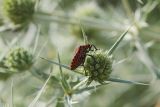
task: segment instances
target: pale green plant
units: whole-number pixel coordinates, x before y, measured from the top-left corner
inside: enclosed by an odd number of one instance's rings
[[[159,39],[160,30],[159,15],[160,10],[159,5],[159,0],[149,1],[151,0],[137,0],[133,1],[125,0],[118,1],[114,0],[107,1],[103,0],[92,1],[86,0],[79,0],[72,2],[74,0],[36,0],[34,5],[30,9],[35,11],[32,14],[28,15],[24,12],[20,17],[25,15],[30,16],[29,19],[23,20],[18,20],[18,22],[27,23],[22,26],[26,29],[22,29],[20,23],[16,23],[6,14],[2,21],[3,22],[0,28],[0,61],[7,59],[7,55],[16,47],[20,47],[25,54],[26,50],[32,57],[32,59],[29,67],[21,66],[23,63],[17,63],[18,71],[10,73],[1,62],[0,73],[0,93],[0,106],[6,107],[25,107],[29,106],[40,107],[73,107],[107,107],[121,107],[125,106],[130,107],[154,107],[159,106],[159,78],[160,72],[159,67]],[[94,44],[99,50],[95,49],[89,52],[86,57],[84,67],[80,66],[75,70],[70,70],[69,64],[70,65],[73,55],[75,55],[73,51],[76,45],[84,44],[82,39],[78,38],[74,38],[73,33],[70,32],[70,26],[78,26],[78,32],[83,35],[85,43],[88,43],[86,37],[88,35],[90,44]],[[99,10],[103,10],[98,12],[101,18],[88,16],[84,18],[74,17],[73,13],[79,7],[85,7],[85,4],[93,2]],[[87,34],[88,28],[94,29],[97,32],[90,32],[94,35],[98,35],[94,37],[94,38]],[[24,58],[18,57],[19,60],[25,59],[26,62],[27,57]],[[0,4],[2,5],[4,0],[0,0]],[[88,59],[95,63],[92,65]],[[11,55],[12,59],[17,55]],[[107,64],[102,64],[102,62],[107,62]],[[131,26],[131,29],[125,30]],[[5,61],[7,66],[8,61]],[[9,18],[10,21],[6,23]],[[100,55],[103,59],[99,58]],[[16,25],[12,25],[14,22]]]

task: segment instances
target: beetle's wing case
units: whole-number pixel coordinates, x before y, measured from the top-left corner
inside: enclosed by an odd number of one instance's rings
[[[70,66],[71,70],[73,70],[77,68],[79,66],[83,64],[85,60],[86,54],[91,48],[92,46],[88,44],[86,45],[80,45],[76,50],[75,54],[73,58]]]

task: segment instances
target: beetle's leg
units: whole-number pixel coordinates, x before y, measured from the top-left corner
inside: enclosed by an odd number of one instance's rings
[[[94,45],[91,46],[94,47],[95,50],[98,50],[98,48]]]

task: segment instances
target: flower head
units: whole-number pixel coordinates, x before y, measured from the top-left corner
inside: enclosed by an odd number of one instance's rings
[[[23,48],[18,48],[20,47],[13,49],[12,49],[3,60],[3,62],[2,60],[3,64],[8,71],[13,72],[21,72],[29,69],[33,64],[33,58],[32,54],[28,52],[28,51]]]
[[[112,71],[112,60],[111,56],[109,56],[104,52],[101,50],[96,50],[94,51],[90,51],[87,56],[85,60],[84,67],[84,68],[86,72],[87,76],[89,76],[89,82],[92,82],[94,80],[99,82],[100,83],[104,83],[104,81],[108,79]]]
[[[34,13],[34,10],[35,2],[34,2],[31,0],[4,0],[3,9],[6,16],[12,23],[17,24],[23,24],[28,22],[32,17]]]

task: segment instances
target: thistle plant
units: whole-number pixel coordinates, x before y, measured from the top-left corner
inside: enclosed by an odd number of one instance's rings
[[[30,26],[27,26],[28,30],[23,30],[19,32],[10,33],[10,31],[4,29],[5,20],[0,27],[0,89],[1,93],[0,98],[0,106],[23,107],[54,107],[82,107],[80,106],[89,107],[140,107],[159,107],[159,85],[160,71],[158,66],[159,64],[159,33],[160,35],[159,26],[160,26],[159,19],[159,0],[150,1],[138,0],[133,1],[125,0],[120,1],[114,0],[107,1],[103,0],[88,1],[82,0],[46,0],[36,0],[35,2],[30,0],[3,0],[3,9],[7,19],[9,19],[12,24],[25,26],[31,22]],[[79,46],[92,46],[94,47],[82,49],[82,51],[76,51],[77,54],[72,54],[76,44],[82,44]],[[84,37],[85,44],[82,39],[74,38],[71,34],[80,37]],[[77,64],[74,70],[70,68],[73,61],[73,66]],[[31,3],[29,10],[25,10],[25,5],[26,7]],[[23,43],[17,47],[14,46],[19,42]],[[5,10],[5,4],[9,3],[7,10]],[[21,4],[23,4],[23,8],[19,8]],[[29,47],[29,50],[21,47]],[[10,43],[15,40],[19,39],[13,43]],[[17,8],[11,8],[16,5]],[[132,26],[128,30],[128,26]],[[150,71],[152,75],[147,72]],[[44,56],[40,58],[39,56]]]
[[[88,84],[92,82],[93,80],[97,81],[102,84],[104,83],[104,81],[108,79],[110,75],[110,74],[112,71],[112,57],[107,55],[106,53],[101,50],[97,50],[95,51],[91,51],[89,52],[87,57],[85,58],[84,67],[85,73],[86,71],[86,76],[89,76],[89,79]]]
[[[85,76],[87,76],[87,79],[85,79],[82,81],[71,87],[70,83],[69,83],[63,75],[62,68],[67,68],[65,69],[71,70],[70,67],[67,66],[63,64],[61,64],[60,59],[60,58],[58,55],[59,61],[59,62],[52,61],[45,58],[41,58],[47,61],[56,65],[59,65],[60,69],[61,79],[60,78],[61,85],[64,90],[66,100],[65,98],[65,100],[68,105],[68,107],[71,107],[72,105],[72,96],[75,94],[80,93],[83,91],[91,90],[95,88],[93,87],[99,87],[108,84],[109,81],[114,82],[124,83],[140,85],[148,85],[148,84],[132,81],[125,80],[121,79],[112,78],[110,75],[113,69],[112,66],[113,59],[112,61],[112,55],[115,50],[118,46],[121,41],[123,40],[124,36],[128,33],[129,29],[127,29],[118,39],[115,43],[109,50],[103,51],[100,49],[91,50],[87,53],[85,54],[87,55],[84,62],[84,70],[82,73],[80,70],[79,74],[80,73]],[[98,85],[90,86],[89,85],[93,82],[91,81],[95,81],[100,83],[100,85]],[[78,73],[78,69],[74,72]],[[87,84],[84,86],[85,82]]]
[[[29,22],[32,18],[33,14],[34,14],[35,2],[31,0],[4,0],[3,7],[3,9],[4,13],[9,20],[13,23],[15,24],[19,24],[21,25],[29,23]]]
[[[2,68],[3,66],[8,72],[13,73],[18,72],[22,72],[26,70],[30,69],[30,68],[33,64],[33,55],[28,51],[23,48],[17,47],[11,50],[10,51],[4,58],[1,63],[2,64]]]

